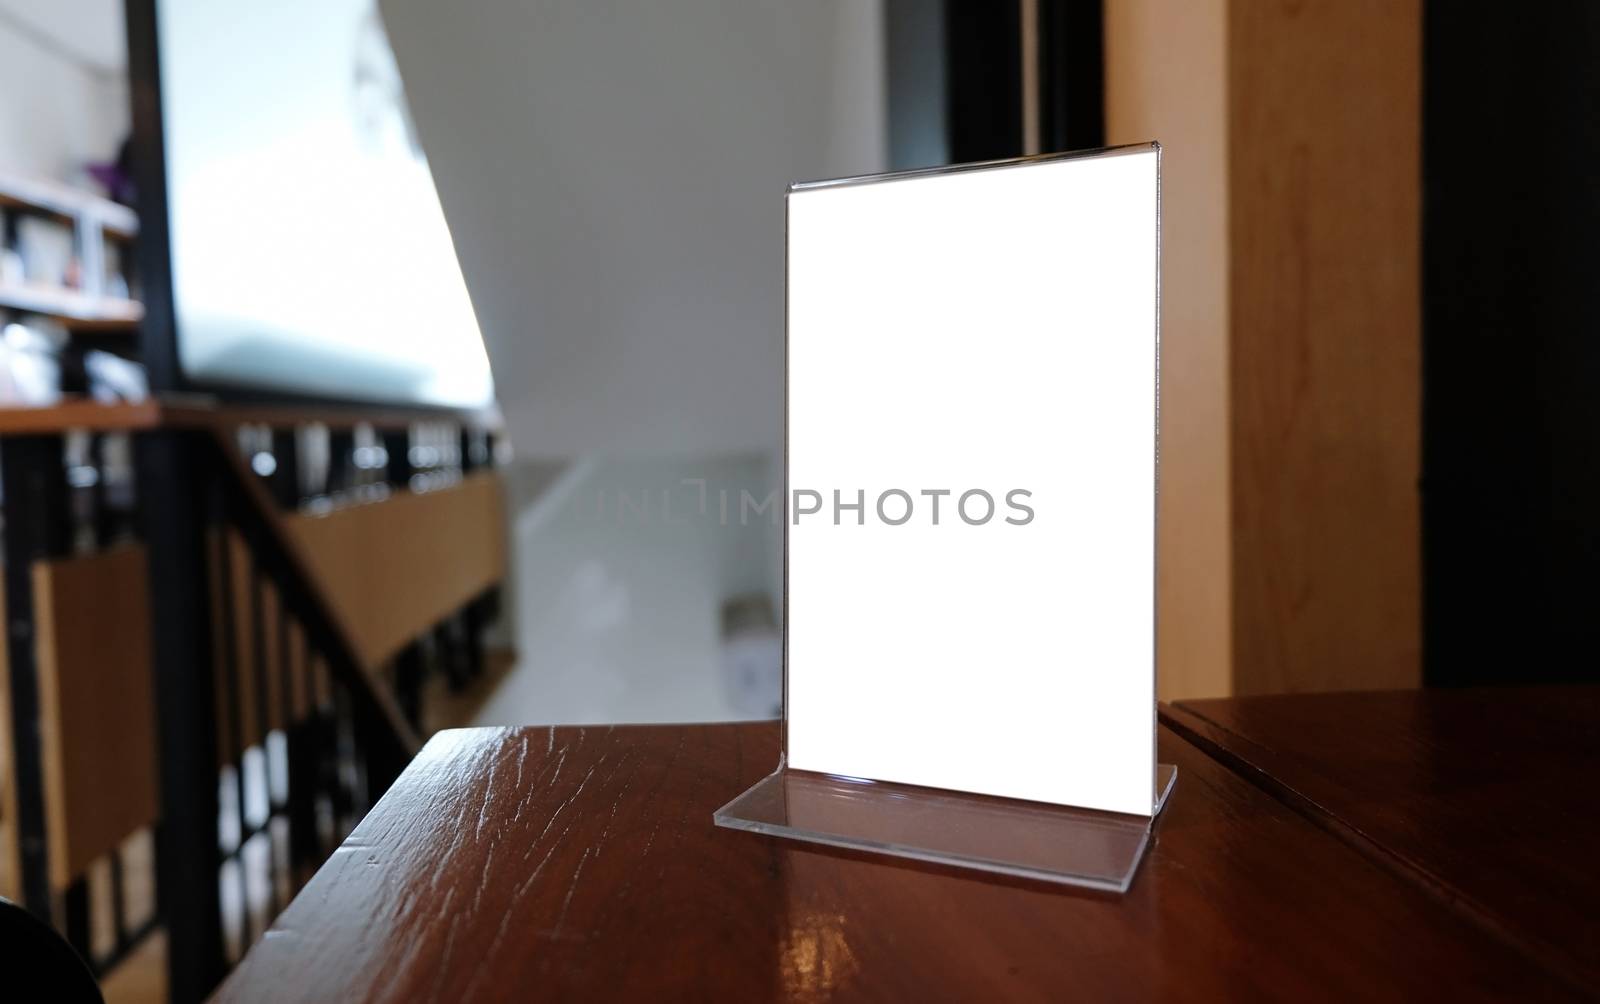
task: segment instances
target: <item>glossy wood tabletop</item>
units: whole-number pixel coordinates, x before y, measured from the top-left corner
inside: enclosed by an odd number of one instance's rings
[[[219,993],[221,1000],[884,1000],[1310,1000],[1559,998],[1568,992],[1514,951],[1164,729],[1162,759],[1179,765],[1178,783],[1141,872],[1123,898],[829,850],[712,826],[712,812],[776,765],[780,740],[776,723],[732,725],[450,731],[437,735],[232,974]]]
[[[1594,790],[1600,775],[1600,687],[1550,687],[1296,695],[1185,702],[1163,711],[1164,720],[1375,860],[1416,882],[1547,968],[1567,974],[1574,984],[1600,995],[1600,806]]]

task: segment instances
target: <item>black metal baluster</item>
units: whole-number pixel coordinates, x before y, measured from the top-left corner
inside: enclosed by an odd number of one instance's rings
[[[278,583],[277,645],[278,661],[276,669],[280,680],[278,714],[283,742],[283,802],[273,802],[269,788],[269,841],[275,875],[282,874],[288,897],[292,898],[297,889],[293,860],[290,813],[290,802],[295,781],[291,742],[296,730],[294,695],[295,691],[294,656],[291,643],[290,614],[286,599],[287,583]],[[284,819],[283,859],[279,870],[277,829],[275,825],[279,818]],[[278,896],[279,886],[274,878],[274,895]],[[284,903],[280,896],[276,902]]]
[[[65,552],[66,489],[62,440],[57,436],[8,437],[0,446],[0,488],[4,502],[3,539],[5,596],[16,812],[15,824],[21,868],[20,887],[24,907],[48,922],[53,918],[44,804],[40,710],[36,654],[32,566],[37,559]]]
[[[265,841],[269,848],[267,865],[268,917],[275,916],[279,911],[274,861],[271,852],[272,783],[269,741],[271,730],[271,690],[268,675],[271,671],[266,654],[266,634],[264,610],[264,592],[266,581],[259,564],[252,560],[250,571],[250,615],[252,676],[256,693],[256,723],[259,742],[260,783],[265,803],[260,832],[266,834]],[[262,552],[263,542],[250,536],[247,540],[247,551],[253,555]],[[246,857],[241,846],[240,865],[244,869]]]
[[[333,801],[336,842],[343,839],[361,807],[357,790],[359,766],[356,761],[357,751],[353,731],[351,703],[346,687],[338,683],[330,665],[329,670],[333,705],[330,758],[334,774]]]
[[[226,492],[219,482],[212,489],[210,501],[212,524],[218,528],[219,544],[217,551],[218,568],[216,577],[222,615],[219,627],[222,633],[222,664],[219,675],[234,748],[225,752],[234,769],[235,817],[238,829],[237,845],[223,856],[236,859],[239,877],[241,946],[246,947],[254,941],[249,907],[248,880],[245,870],[243,850],[249,828],[246,812],[246,789],[244,763],[247,745],[244,741],[243,720],[240,697],[241,678],[237,661],[237,606],[233,595],[232,542]]]
[[[85,960],[92,960],[91,939],[91,903],[87,875],[78,875],[63,893],[63,908],[65,935],[69,943]]]
[[[485,636],[489,626],[498,618],[501,601],[501,592],[499,586],[492,586],[471,601],[464,612],[465,621],[468,633],[467,642],[476,673],[480,674],[487,669],[487,649]]]
[[[484,645],[485,624],[481,616],[482,606],[476,597],[464,606],[457,616],[463,648],[463,655],[466,665],[466,675],[469,680],[479,679],[484,673],[486,668],[486,655]]]
[[[116,847],[110,854],[109,870],[110,902],[113,916],[114,958],[121,959],[127,952],[131,944],[126,917],[126,898],[123,860],[121,847]]]
[[[396,699],[405,717],[414,728],[421,729],[421,697],[425,666],[424,656],[420,644],[413,642],[404,647],[396,656],[394,670]]]
[[[327,800],[331,839],[325,847],[330,853],[342,838],[342,821],[351,810],[351,802],[342,767],[340,706],[337,683],[333,678],[325,648],[318,646],[319,663],[326,690],[326,700],[321,703],[319,738],[319,764],[320,786]]]
[[[105,465],[102,460],[104,454],[106,435],[97,433],[91,436],[89,445],[84,462],[94,470],[94,482],[91,489],[90,515],[94,549],[98,551],[106,547],[112,539],[114,530],[108,499]]]
[[[285,865],[291,894],[300,886],[298,871],[301,860],[312,861],[317,855],[315,808],[315,750],[311,719],[315,715],[310,678],[310,654],[306,631],[301,631],[300,673],[297,679],[290,624],[293,614],[288,580],[274,577],[279,596],[278,647],[280,658],[280,717],[284,734],[287,796],[282,810],[289,823]],[[294,425],[272,429],[272,450],[276,464],[269,488],[281,510],[292,513],[298,510],[302,499],[303,479],[299,459],[299,433]],[[297,718],[294,700],[296,692],[305,697],[306,715]]]
[[[327,494],[331,496],[336,495],[348,489],[351,485],[352,452],[354,439],[352,431],[348,428],[335,427],[329,429],[329,452],[327,486]]]
[[[212,631],[222,625],[213,625],[209,599],[208,522],[208,495],[217,485],[213,456],[198,433],[157,431],[138,438],[138,489],[149,561],[161,799],[156,872],[158,908],[166,928],[168,996],[178,1004],[201,1001],[217,984],[226,970],[222,935],[219,873],[222,861],[218,837],[219,806],[216,668]]]
[[[386,429],[383,434],[383,442],[387,460],[387,479],[393,489],[399,491],[407,489],[413,470],[410,457],[411,438],[409,428]]]
[[[477,458],[474,454],[476,431],[471,426],[461,425],[458,429],[457,441],[458,449],[458,466],[462,475],[467,475],[479,466]]]
[[[292,885],[299,886],[302,865],[319,859],[320,844],[317,829],[316,808],[318,772],[317,753],[322,710],[316,698],[309,636],[302,623],[300,638],[300,692],[305,698],[305,715],[291,722],[288,731],[288,777],[289,856]]]
[[[272,451],[276,464],[270,483],[272,494],[280,507],[286,511],[293,512],[298,508],[301,498],[301,475],[297,444],[297,431],[293,426],[273,429],[272,434]]]
[[[370,809],[404,769],[405,758],[399,755],[395,744],[387,739],[388,725],[374,702],[356,702],[352,710],[352,734],[359,752],[360,773],[363,784],[363,811]]]

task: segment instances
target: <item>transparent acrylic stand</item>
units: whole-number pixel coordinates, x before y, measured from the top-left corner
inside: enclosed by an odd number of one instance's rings
[[[718,826],[1050,882],[1122,893],[1129,888],[1177,777],[1172,765],[1155,764],[1154,566],[1160,251],[1159,145],[1140,145],[792,185],[786,205],[784,499],[831,487],[839,526],[842,495],[865,484],[945,484],[962,471],[992,471],[996,443],[1024,471],[1027,457],[1045,458],[1025,495],[1061,499],[1053,520],[1041,520],[1034,550],[952,548],[931,563],[927,547],[888,546],[863,514],[805,564],[797,581],[795,556],[822,539],[799,529],[801,509],[784,519],[784,751],[777,770],[713,814]],[[1076,633],[1037,630],[1027,642],[994,602],[974,605],[997,622],[975,631],[957,591],[971,582],[992,602],[1002,589],[1080,597]],[[1143,809],[1128,814],[793,769],[790,763]],[[1048,203],[1075,220],[1073,243],[1037,242],[1039,206]],[[973,341],[972,318],[993,319],[995,300],[1007,300],[1006,324],[982,333],[987,355],[954,350]],[[1080,338],[1061,324],[1065,279],[1095,330]],[[947,637],[989,659],[982,677],[941,647]],[[1103,758],[1138,767],[1109,786],[1092,783]],[[803,741],[794,745],[796,680],[802,681]],[[795,676],[795,625],[808,632]],[[1060,560],[1065,553],[1095,556],[1087,565]],[[1064,566],[1074,578],[1068,591],[1055,580]],[[996,742],[1010,731],[1033,743]],[[964,630],[936,628],[937,616]],[[1025,403],[1034,423],[1016,419]]]
[[[1128,890],[1149,841],[1151,830],[1175,783],[1176,767],[1158,764],[1152,816],[1145,817],[792,770],[781,767],[713,814],[716,825],[799,840],[1120,893]]]

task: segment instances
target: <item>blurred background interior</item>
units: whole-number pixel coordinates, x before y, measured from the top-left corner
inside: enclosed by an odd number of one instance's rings
[[[431,730],[461,724],[693,721],[772,717],[780,711],[783,191],[795,181],[1155,140],[1164,144],[1159,629],[1160,697],[1595,679],[1600,567],[1599,243],[1600,15],[1590,6],[1368,0],[707,0],[441,4],[415,0],[0,0],[0,462],[9,631],[0,759],[0,890],[63,930],[115,1000],[196,999],[223,974]]]

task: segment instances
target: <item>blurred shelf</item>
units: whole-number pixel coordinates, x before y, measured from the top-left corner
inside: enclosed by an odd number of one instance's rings
[[[57,321],[73,331],[114,332],[135,332],[144,315],[144,307],[136,301],[120,298],[91,296],[69,289],[6,284],[0,286],[0,309],[36,314]]]
[[[126,242],[132,240],[138,233],[138,216],[133,210],[116,202],[54,182],[0,172],[0,207],[12,208],[53,218],[67,223],[94,222],[107,238]]]

